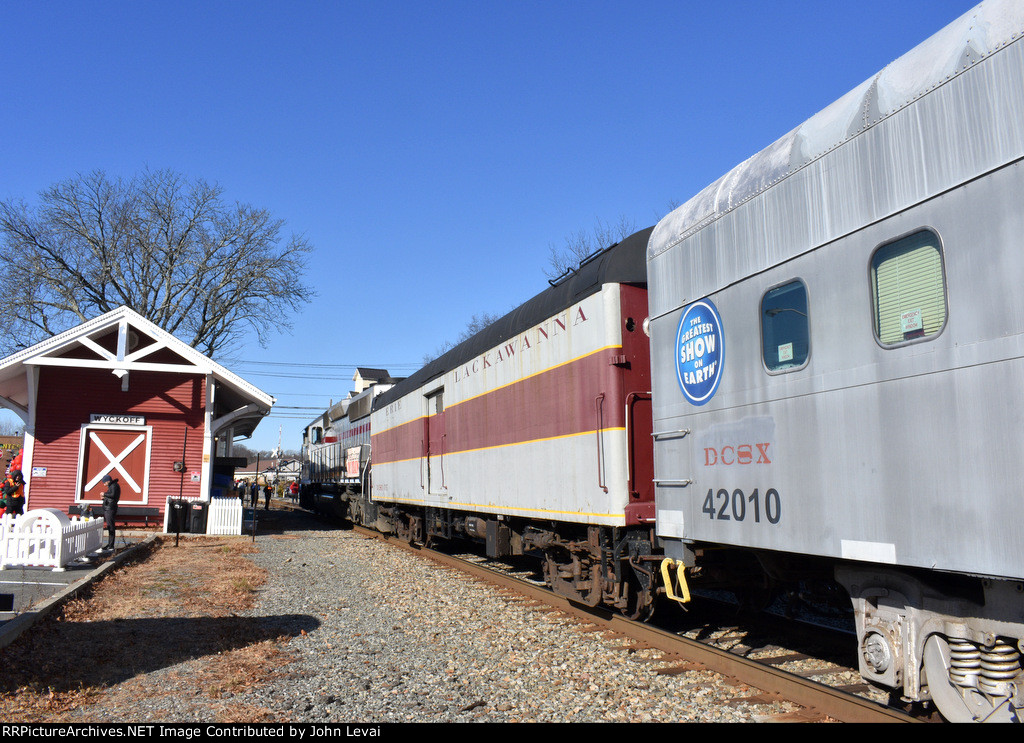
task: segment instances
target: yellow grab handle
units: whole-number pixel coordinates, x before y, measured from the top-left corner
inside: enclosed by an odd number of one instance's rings
[[[665,558],[661,564],[661,571],[663,580],[668,598],[681,603],[688,603],[691,598],[685,576],[685,565],[670,558]],[[674,582],[678,583],[680,596],[677,594],[674,588]],[[673,581],[673,577],[671,572],[672,568],[676,568],[675,577],[677,581]]]

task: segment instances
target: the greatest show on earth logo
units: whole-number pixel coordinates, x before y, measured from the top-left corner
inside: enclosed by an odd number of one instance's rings
[[[720,318],[711,300],[701,300],[689,306],[680,320],[675,347],[675,358],[677,377],[684,396],[694,405],[703,405],[709,401],[717,389],[722,375],[724,356],[724,335]]]

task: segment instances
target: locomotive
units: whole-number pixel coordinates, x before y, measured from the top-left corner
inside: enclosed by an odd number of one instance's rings
[[[784,588],[842,596],[854,614],[862,677],[910,702],[931,701],[949,721],[1015,721],[1024,700],[1024,555],[1017,527],[1024,521],[1022,407],[1016,399],[1024,384],[1024,256],[1017,247],[1024,230],[1024,4],[999,0],[983,3],[688,201],[655,225],[598,254],[565,279],[406,379],[372,394],[369,428],[372,462],[345,489],[345,507],[354,520],[415,541],[477,539],[491,556],[535,555],[553,589],[587,605],[607,604],[632,617],[648,617],[661,594],[683,602],[700,582],[729,587],[746,602],[765,602]],[[312,491],[338,493],[341,482],[309,482]]]
[[[369,476],[370,454],[370,423],[369,416],[374,398],[391,387],[395,382],[385,369],[357,368],[353,380],[355,388],[348,397],[331,406],[306,426],[303,432],[301,459],[299,503],[302,507],[340,519],[350,519],[351,509],[358,509],[363,500],[361,496]]]

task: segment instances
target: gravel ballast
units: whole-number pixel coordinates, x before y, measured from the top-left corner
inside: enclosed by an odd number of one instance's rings
[[[55,716],[31,719],[99,723],[204,723],[213,722],[344,723],[352,724],[494,722],[726,722],[780,720],[797,709],[787,704],[755,702],[758,692],[701,669],[661,675],[657,669],[673,666],[672,660],[659,661],[658,651],[624,647],[624,641],[567,615],[486,584],[456,570],[366,536],[317,521],[306,514],[282,509],[260,514],[260,534],[240,554],[266,572],[265,584],[245,589],[251,598],[230,614],[204,620],[202,606],[169,606],[132,618],[80,625],[75,636],[55,625],[57,642],[127,627],[165,628],[167,632],[148,639],[117,633],[124,646],[104,687],[89,692]],[[157,583],[184,580],[156,563],[138,591],[157,590]],[[223,537],[197,544],[197,554],[215,554],[228,548]],[[231,634],[213,651],[202,643],[222,627]],[[206,635],[182,635],[181,629],[205,629]],[[167,646],[166,652],[153,652],[154,645]]]
[[[786,711],[785,705],[728,705],[729,700],[756,691],[732,688],[710,672],[691,672],[675,676],[659,675],[650,659],[614,646],[614,639],[582,631],[578,623],[557,613],[537,609],[460,573],[350,531],[299,530],[277,536],[259,537],[255,562],[270,573],[253,614],[265,617],[292,615],[315,620],[316,627],[288,643],[296,657],[270,689],[242,692],[239,703],[251,694],[284,719],[301,722],[445,722],[474,721],[594,722],[760,721]]]

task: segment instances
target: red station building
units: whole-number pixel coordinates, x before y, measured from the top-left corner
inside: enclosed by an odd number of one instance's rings
[[[250,435],[275,402],[273,398],[124,306],[33,346],[0,360],[0,404],[21,416],[25,431],[22,467],[26,480],[26,509],[55,508],[67,513],[71,506],[99,505],[105,487],[100,478],[109,473],[121,481],[120,505],[155,508],[162,523],[167,497],[198,497],[206,500],[230,484],[237,461],[230,456],[233,440]]]

